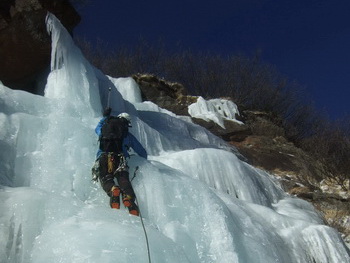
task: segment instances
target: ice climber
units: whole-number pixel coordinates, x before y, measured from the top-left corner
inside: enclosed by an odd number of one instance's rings
[[[96,158],[95,170],[98,165],[98,175],[102,188],[110,197],[110,204],[111,208],[118,209],[120,208],[120,195],[121,193],[124,206],[128,208],[130,214],[138,216],[139,214],[139,209],[135,202],[135,194],[129,178],[129,174],[126,159],[130,157],[128,153],[129,148],[132,148],[136,153],[142,157],[147,158],[147,152],[134,136],[128,131],[128,127],[131,127],[131,119],[128,113],[121,113],[116,117],[111,115],[111,108],[106,108],[103,114],[103,118],[99,122],[95,130],[96,133],[99,137],[99,141],[100,143]],[[117,184],[114,182],[116,177]]]

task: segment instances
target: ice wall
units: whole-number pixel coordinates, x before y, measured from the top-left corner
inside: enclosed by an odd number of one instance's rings
[[[307,202],[286,195],[272,176],[241,161],[236,155],[236,150],[202,128],[190,122],[188,118],[177,116],[149,102],[141,102],[137,85],[131,78],[121,79],[108,78],[88,63],[74,44],[66,31],[54,16],[49,15],[47,19],[48,28],[53,40],[52,67],[44,97],[37,96],[20,91],[14,91],[0,84],[0,212],[0,262],[40,263],[45,262],[148,262],[146,242],[140,219],[127,213],[125,209],[115,210],[109,209],[108,198],[98,184],[91,182],[90,170],[95,158],[97,139],[93,131],[101,115],[101,109],[106,107],[108,88],[112,87],[111,102],[114,114],[126,110],[132,117],[132,132],[146,148],[150,155],[148,161],[133,155],[129,161],[131,177],[138,165],[138,170],[132,182],[138,199],[148,236],[152,262],[298,262],[349,262],[349,252],[336,231],[323,225],[321,217]]]

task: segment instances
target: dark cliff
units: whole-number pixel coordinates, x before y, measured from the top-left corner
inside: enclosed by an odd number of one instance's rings
[[[21,89],[33,93],[41,93],[46,80],[50,61],[51,51],[51,40],[46,30],[45,18],[48,11],[57,16],[70,33],[73,29],[80,21],[80,16],[68,0],[1,0],[0,6],[0,80],[7,86],[13,89]]]

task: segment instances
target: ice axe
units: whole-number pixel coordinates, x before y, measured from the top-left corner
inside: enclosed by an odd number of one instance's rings
[[[112,109],[110,107],[110,101],[111,87],[109,87],[107,102],[107,106],[104,111],[103,114],[104,117],[106,117],[110,116]]]
[[[111,91],[111,87],[109,87],[108,95],[107,104],[107,108],[111,107],[110,106],[110,97]]]

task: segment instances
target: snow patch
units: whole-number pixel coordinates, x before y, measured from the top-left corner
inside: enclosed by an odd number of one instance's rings
[[[242,125],[242,122],[236,119],[236,114],[239,115],[238,108],[236,104],[229,100],[223,99],[216,99],[206,100],[201,97],[198,97],[197,102],[193,103],[194,104],[189,105],[188,110],[189,114],[193,117],[202,119],[206,121],[212,121],[214,122],[223,128],[225,128],[224,124],[224,120],[234,121]]]

